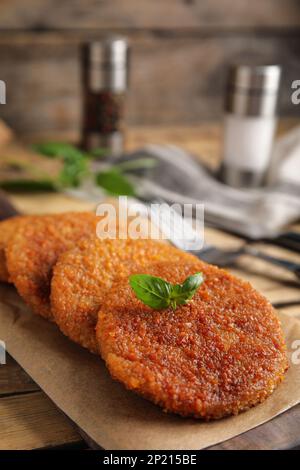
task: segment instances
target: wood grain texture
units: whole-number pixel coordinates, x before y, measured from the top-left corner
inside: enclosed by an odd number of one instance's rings
[[[223,97],[227,69],[230,63],[254,58],[263,62],[273,62],[283,64],[284,76],[282,87],[281,108],[282,115],[297,116],[300,108],[291,103],[291,82],[300,76],[300,30],[282,35],[271,34],[241,33],[211,36],[191,36],[179,35],[171,37],[147,33],[131,37],[132,49],[132,61],[130,89],[128,94],[126,120],[127,126],[136,125],[197,123],[202,120],[215,120],[221,118],[223,111]],[[79,59],[79,44],[88,39],[100,37],[96,34],[59,32],[42,34],[30,33],[12,33],[0,34],[1,79],[7,83],[7,104],[1,107],[2,118],[21,135],[36,132],[73,132],[79,137],[81,113],[81,92]]]
[[[26,393],[39,390],[39,388],[25,372],[8,354],[6,360],[6,364],[0,365],[0,396],[12,394],[17,394]]]
[[[56,409],[52,402],[41,392],[37,392],[23,395],[0,398],[0,427],[1,431],[0,448],[8,450],[21,449],[43,448],[65,444],[71,444],[82,440],[68,419]]]
[[[78,54],[78,47],[81,42],[101,38],[109,33],[120,33],[128,36],[132,46],[131,90],[129,94],[127,120],[128,125],[162,123],[193,123],[203,120],[220,118],[222,113],[224,81],[228,64],[233,61],[251,58],[265,62],[276,62],[284,65],[284,78],[281,110],[284,115],[297,115],[299,109],[291,104],[291,81],[300,77],[300,5],[298,0],[253,0],[175,0],[88,0],[84,1],[30,0],[25,4],[22,0],[2,0],[0,7],[0,39],[1,79],[7,83],[7,105],[1,107],[2,116],[21,135],[36,132],[54,131],[79,133],[80,121],[80,88]]]
[[[218,445],[209,448],[208,450],[283,450],[292,449],[300,446],[300,435],[299,431],[300,427],[300,404],[288,411],[265,424]]]
[[[87,0],[83,1],[77,0],[70,2],[66,0],[30,0],[25,3],[21,0],[2,0],[1,7],[0,28],[101,28],[107,29],[116,28],[175,28],[212,27],[231,28],[241,26],[245,27],[272,26],[281,27],[295,25],[300,25],[299,6],[297,0],[266,0],[262,1],[234,0],[128,0]]]

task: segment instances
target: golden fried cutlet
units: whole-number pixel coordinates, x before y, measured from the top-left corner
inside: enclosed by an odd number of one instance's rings
[[[26,216],[15,216],[0,222],[0,281],[9,282],[9,274],[7,270],[6,262],[5,249],[7,245],[16,232],[22,221],[26,219]]]
[[[97,219],[93,213],[85,212],[74,213],[37,216],[29,216],[9,242],[6,251],[7,267],[11,281],[14,283],[19,293],[34,312],[48,319],[52,319],[50,307],[50,284],[53,267],[59,255],[68,249],[75,246],[81,240],[87,237],[95,236]]]
[[[61,255],[54,268],[51,286],[51,306],[54,319],[61,331],[73,340],[97,354],[98,348],[95,333],[98,312],[102,302],[109,296],[109,290],[115,277],[128,276],[137,265],[143,267],[150,263],[164,260],[167,261],[194,260],[193,256],[183,252],[165,243],[157,241],[139,239],[113,240],[109,239],[103,240],[85,240],[74,249]]]
[[[159,405],[166,411],[199,418],[214,419],[237,413],[265,400],[282,380],[287,367],[287,361],[283,336],[280,323],[270,303],[248,284],[213,266],[204,263],[168,262],[150,266],[138,272],[155,275],[174,283],[181,283],[187,276],[202,270],[204,281],[190,303],[179,307],[174,311],[170,308],[158,311],[144,305],[134,294],[127,279],[118,279],[100,309],[96,331],[100,352],[112,376],[128,388]]]

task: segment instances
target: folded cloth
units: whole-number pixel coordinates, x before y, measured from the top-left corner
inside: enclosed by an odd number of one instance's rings
[[[131,170],[130,174],[134,179],[136,192],[140,198],[150,201],[164,201],[171,204],[175,203],[204,204],[205,221],[216,226],[242,235],[252,239],[258,239],[276,236],[281,232],[284,226],[300,218],[300,127],[297,127],[276,142],[272,159],[272,169],[267,186],[259,189],[236,189],[223,184],[197,159],[182,149],[172,145],[148,145],[132,153],[121,157],[113,162],[123,164],[128,160],[131,164],[143,157],[150,157],[157,161],[150,168],[141,170]],[[90,181],[86,181],[85,185],[75,190],[68,190],[72,195],[97,202],[103,193]]]
[[[223,184],[203,165],[199,161],[183,150],[173,145],[148,145],[127,157],[131,160],[140,158],[141,155],[151,157],[157,160],[157,164],[150,170],[139,172],[136,182],[139,195],[145,199],[154,200],[163,200],[169,203],[204,203],[205,211],[205,220],[217,226],[243,235],[252,239],[257,239],[276,236],[289,223],[296,221],[300,216],[300,127],[294,129],[276,142],[273,157],[274,167],[267,186],[259,189],[236,189]]]

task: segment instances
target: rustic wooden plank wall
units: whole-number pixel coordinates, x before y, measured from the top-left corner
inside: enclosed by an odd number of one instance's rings
[[[281,106],[282,114],[288,116],[299,115],[300,108],[291,103],[291,81],[300,78],[300,0],[162,0],[87,0],[83,1],[51,0],[0,0],[0,78],[7,83],[7,104],[0,107],[0,115],[20,133],[72,132],[78,130],[80,121],[80,83],[78,59],[78,49],[81,42],[102,37],[109,32],[128,35],[132,45],[132,60],[131,89],[128,101],[128,124],[189,124],[220,117],[222,112],[222,99],[225,73],[229,63],[237,60],[254,59],[284,64],[284,76]]]

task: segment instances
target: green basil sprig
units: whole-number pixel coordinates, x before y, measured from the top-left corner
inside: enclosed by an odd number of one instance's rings
[[[52,176],[52,178],[44,177],[38,177],[31,171],[27,163],[25,169],[23,161],[21,169],[19,162],[10,162],[11,169],[18,172],[16,179],[0,180],[0,188],[15,191],[55,191],[67,188],[73,188],[80,187],[87,178],[92,179],[96,185],[100,187],[108,194],[116,196],[123,195],[132,196],[136,196],[136,190],[130,178],[130,172],[144,170],[148,170],[156,166],[157,161],[150,157],[141,157],[130,160],[120,161],[98,172],[94,172],[92,164],[93,160],[100,157],[104,160],[108,153],[107,149],[99,148],[87,153],[83,151],[71,144],[63,142],[44,142],[33,145],[33,150],[45,157],[49,159],[54,159],[60,162],[59,169],[59,173]],[[23,176],[26,169],[26,177]]]
[[[89,160],[86,154],[71,144],[60,142],[46,142],[44,143],[36,144],[32,147],[35,151],[49,158],[62,160],[63,166],[56,182],[58,189],[62,187],[76,187],[80,186],[82,179],[90,173],[89,164]]]
[[[204,280],[203,274],[199,272],[186,278],[186,280],[181,284],[172,284],[159,277],[153,276],[146,274],[137,274],[129,276],[129,283],[137,298],[147,305],[154,309],[158,310],[170,307],[175,310],[177,306],[187,304],[189,300],[191,300],[197,290]]]

